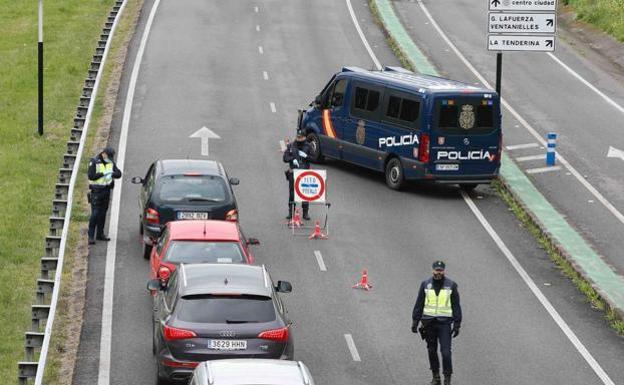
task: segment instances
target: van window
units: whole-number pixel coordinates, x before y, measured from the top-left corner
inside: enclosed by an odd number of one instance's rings
[[[420,109],[420,102],[416,100],[411,99],[394,95],[390,95],[388,98],[387,106],[385,114],[385,118],[399,124],[414,128],[417,127]]]
[[[437,126],[439,131],[448,134],[481,133],[487,133],[493,131],[495,124],[494,108],[492,100],[465,100],[441,100],[437,102]]]
[[[379,104],[380,92],[360,87],[356,87],[354,108],[371,112],[376,110]]]
[[[329,108],[341,106],[343,105],[345,92],[346,91],[347,81],[346,79],[338,79],[329,92],[329,96],[324,105],[324,108]]]

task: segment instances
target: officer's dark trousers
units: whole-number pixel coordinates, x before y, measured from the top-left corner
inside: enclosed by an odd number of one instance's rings
[[[426,339],[430,365],[431,372],[439,372],[440,366],[438,354],[438,346],[439,344],[442,356],[443,374],[447,375],[452,373],[451,343],[452,339],[451,335],[452,325],[451,323],[442,322],[433,320],[429,326]]]
[[[294,198],[294,180],[293,173],[289,173],[288,181],[289,183],[289,216],[292,211],[295,205]],[[308,213],[309,208],[309,204],[308,202],[304,202],[302,203],[303,213],[304,215]]]
[[[91,192],[91,215],[89,220],[88,235],[89,239],[93,239],[95,236],[100,237],[104,237],[104,229],[107,212],[109,205],[109,200],[110,194],[106,193],[106,194]]]

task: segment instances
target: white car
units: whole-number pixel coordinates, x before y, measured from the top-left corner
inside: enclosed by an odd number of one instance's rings
[[[225,359],[221,360],[208,361],[200,363],[195,369],[189,384],[194,385],[258,385],[262,384],[281,385],[315,385],[307,367],[301,361],[291,361],[272,359]]]

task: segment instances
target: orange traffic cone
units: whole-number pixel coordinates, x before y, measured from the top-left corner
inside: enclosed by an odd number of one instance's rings
[[[367,291],[371,289],[372,289],[372,285],[368,283],[368,278],[367,271],[365,268],[362,273],[362,276],[359,282],[355,284],[352,288],[357,289],[363,289]]]
[[[294,209],[294,214],[291,220],[289,220],[288,225],[288,226],[292,228],[297,227],[302,227],[303,225],[299,211],[298,207]]]
[[[326,239],[328,238],[327,235],[322,233],[320,226],[320,221],[316,220],[318,221],[315,221],[315,227],[313,232],[309,237],[309,239]]]

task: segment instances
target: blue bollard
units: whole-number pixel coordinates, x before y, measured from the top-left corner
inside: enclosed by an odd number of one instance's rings
[[[556,162],[556,154],[555,150],[556,146],[556,140],[557,134],[552,132],[549,132],[547,138],[547,147],[546,162],[547,166],[554,166]]]

